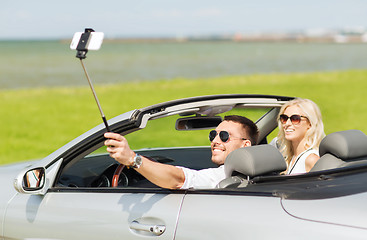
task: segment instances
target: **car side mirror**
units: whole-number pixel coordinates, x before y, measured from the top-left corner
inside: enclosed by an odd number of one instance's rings
[[[32,193],[43,188],[45,183],[45,169],[41,167],[37,168],[36,168],[28,170],[20,177],[16,178],[14,182],[14,186],[17,191],[21,193]]]

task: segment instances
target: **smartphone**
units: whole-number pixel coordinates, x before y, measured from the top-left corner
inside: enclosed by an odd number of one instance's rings
[[[93,32],[89,33],[91,34],[87,44],[86,47],[87,50],[99,50],[102,44],[104,36],[104,33],[102,32]],[[76,50],[83,32],[76,32],[73,37],[72,41],[70,45],[70,49]]]

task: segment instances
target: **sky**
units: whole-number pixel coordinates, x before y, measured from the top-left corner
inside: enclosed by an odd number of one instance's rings
[[[104,32],[106,38],[130,37],[183,37],[187,36],[241,33],[292,31],[308,29],[331,29],[367,27],[367,0],[226,0],[90,0],[64,0],[60,1],[42,0],[2,0],[0,11],[0,40],[27,39],[50,39],[71,38],[75,32],[84,31],[88,26],[96,31]]]

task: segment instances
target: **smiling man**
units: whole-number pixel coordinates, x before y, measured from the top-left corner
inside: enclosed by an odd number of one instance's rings
[[[152,161],[138,154],[131,150],[126,139],[122,135],[114,133],[106,133],[105,136],[107,139],[105,143],[110,156],[120,163],[124,165],[132,167],[150,181],[158,186],[171,189],[206,188],[215,188],[219,182],[225,178],[224,165],[225,160],[229,153],[238,148],[251,146],[256,144],[258,136],[258,130],[256,124],[246,117],[235,115],[225,117],[223,121],[213,130],[209,134],[209,139],[211,142],[212,162],[218,165],[218,168],[211,168],[200,170],[196,170],[164,164]]]

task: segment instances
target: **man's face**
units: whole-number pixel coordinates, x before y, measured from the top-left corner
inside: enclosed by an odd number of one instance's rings
[[[236,149],[243,147],[251,146],[250,139],[249,141],[245,130],[241,124],[235,122],[229,121],[224,121],[219,124],[215,130],[218,132],[216,136],[211,143],[212,158],[212,162],[218,165],[224,164],[226,158],[229,153]],[[229,134],[229,139],[227,142],[223,142],[220,138],[218,133],[222,131],[227,131]],[[240,139],[244,138],[247,140]]]

